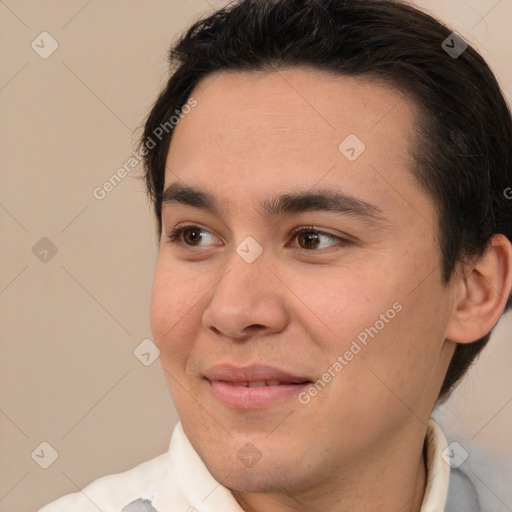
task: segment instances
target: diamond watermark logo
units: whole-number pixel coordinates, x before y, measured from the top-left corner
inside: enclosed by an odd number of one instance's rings
[[[58,457],[58,453],[48,442],[44,441],[37,446],[31,454],[32,459],[38,464],[41,468],[46,469],[52,465]]]
[[[247,237],[237,247],[236,251],[247,263],[251,263],[255,261],[259,257],[263,251],[262,246],[252,237]]]
[[[54,257],[58,250],[57,246],[47,237],[42,237],[32,248],[32,252],[42,263],[46,263]]]
[[[145,366],[149,366],[159,357],[160,353],[159,349],[151,339],[145,339],[134,349],[133,353],[138,360]]]
[[[365,151],[366,147],[364,143],[354,134],[351,134],[339,144],[338,149],[349,161],[353,162]]]
[[[251,468],[262,458],[262,452],[252,443],[248,442],[238,451],[237,457],[246,467]]]
[[[468,457],[468,453],[460,444],[456,442],[451,442],[448,446],[441,454],[444,461],[449,464],[451,468],[456,469],[464,463]]]
[[[49,58],[57,49],[59,44],[48,32],[44,31],[34,39],[31,44],[32,49],[43,59]]]
[[[457,59],[468,47],[467,42],[459,35],[455,32],[452,32],[443,42],[441,46],[453,59]]]

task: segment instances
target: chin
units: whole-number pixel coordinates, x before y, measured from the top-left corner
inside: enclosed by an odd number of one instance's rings
[[[307,487],[307,475],[308,469],[302,466],[301,461],[286,455],[287,450],[283,453],[276,454],[276,447],[263,445],[257,442],[253,444],[250,440],[243,443],[242,449],[235,448],[236,442],[215,452],[201,453],[200,455],[206,466],[216,481],[231,490],[247,493],[264,493],[282,492],[283,487],[289,490],[299,490]],[[261,449],[256,448],[256,443]]]
[[[283,483],[280,477],[272,467],[269,468],[262,464],[259,468],[240,468],[240,466],[219,468],[219,470],[210,470],[214,478],[225,487],[232,491],[247,493],[255,493],[262,494],[278,492],[282,492]],[[288,471],[287,479],[293,478]]]

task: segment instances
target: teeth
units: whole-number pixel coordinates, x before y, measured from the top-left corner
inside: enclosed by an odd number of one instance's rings
[[[252,382],[248,382],[248,387],[262,387],[266,386],[266,382],[264,381],[250,381]]]
[[[280,384],[280,381],[274,380],[268,380],[270,381],[266,381],[266,385],[269,386],[276,386]]]

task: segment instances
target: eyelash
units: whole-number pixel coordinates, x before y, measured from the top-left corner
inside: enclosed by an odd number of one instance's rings
[[[188,225],[178,226],[174,228],[171,234],[167,236],[168,242],[176,246],[184,246],[191,249],[200,248],[196,246],[186,244],[181,240],[181,236],[186,230],[195,228],[199,231],[208,231],[196,225],[190,224]],[[350,244],[349,240],[319,230],[312,225],[302,226],[294,229],[291,233],[294,238],[301,233],[313,233],[327,237],[333,240],[337,240],[344,245]],[[318,250],[314,249],[304,249],[301,247],[293,247],[295,248],[310,252],[318,252],[323,250],[321,249]]]

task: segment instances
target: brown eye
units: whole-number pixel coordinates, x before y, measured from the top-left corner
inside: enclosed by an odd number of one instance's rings
[[[195,228],[185,228],[182,232],[184,241],[189,245],[195,245],[195,242],[200,241],[202,237],[201,232],[202,230]]]
[[[171,244],[179,246],[192,247],[202,247],[201,242],[214,237],[208,231],[198,226],[190,225],[181,226],[177,226],[167,238]]]
[[[307,249],[316,248],[319,244],[319,238],[318,233],[311,231],[307,232],[303,232],[298,235],[299,244],[303,248]],[[304,244],[304,246],[301,245]]]
[[[293,231],[294,236],[297,240],[298,246],[299,248],[311,251],[319,250],[333,246],[348,243],[348,241],[336,236],[318,230],[312,226],[308,227],[300,227]],[[327,243],[324,241],[327,240]]]

